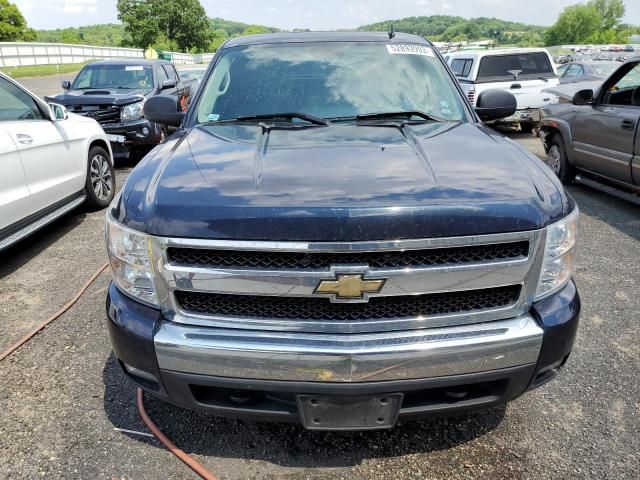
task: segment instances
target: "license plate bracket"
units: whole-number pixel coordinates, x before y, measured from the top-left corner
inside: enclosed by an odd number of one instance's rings
[[[403,397],[402,393],[359,396],[315,395],[297,395],[297,401],[298,409],[303,426],[309,430],[368,430],[387,429],[391,428],[396,424]]]

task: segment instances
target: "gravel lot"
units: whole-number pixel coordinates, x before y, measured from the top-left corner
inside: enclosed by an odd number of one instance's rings
[[[578,185],[569,189],[583,210],[577,279],[583,300],[582,321],[575,348],[566,368],[556,380],[504,407],[464,417],[407,423],[391,431],[368,433],[312,433],[291,425],[265,424],[219,419],[183,410],[146,397],[150,416],[182,448],[224,479],[459,479],[537,479],[588,478],[636,479],[640,477],[640,360],[637,281],[640,276],[640,208]],[[114,427],[146,432],[135,407],[135,391],[120,372],[112,357],[104,323],[104,300],[109,278],[104,273],[71,310],[0,365],[0,474],[0,478],[191,479],[195,476],[152,438],[115,432]],[[103,212],[90,213],[78,211],[0,255],[0,349],[4,348],[63,305],[106,259],[103,243]],[[539,139],[511,133],[512,137],[541,155]],[[131,168],[125,165],[117,170],[121,184]]]

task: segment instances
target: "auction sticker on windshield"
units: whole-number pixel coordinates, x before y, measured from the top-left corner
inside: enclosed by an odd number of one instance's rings
[[[391,44],[386,46],[389,54],[395,54],[416,55],[429,56],[433,57],[434,53],[430,47],[424,45],[410,44]]]
[[[127,71],[141,71],[145,68],[142,66],[126,66],[125,69]]]

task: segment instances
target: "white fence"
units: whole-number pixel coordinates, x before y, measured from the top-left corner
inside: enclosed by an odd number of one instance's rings
[[[111,47],[102,47],[70,44],[44,43],[0,42],[0,67],[10,67],[40,65],[75,64],[95,59],[118,58],[144,58],[144,50],[127,48]],[[209,63],[214,54],[210,53],[200,54],[194,54],[171,52],[173,63],[180,64]]]

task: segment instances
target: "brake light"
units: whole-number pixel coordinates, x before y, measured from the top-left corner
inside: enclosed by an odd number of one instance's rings
[[[473,107],[475,104],[475,89],[472,87],[468,92],[467,94],[469,102]]]

